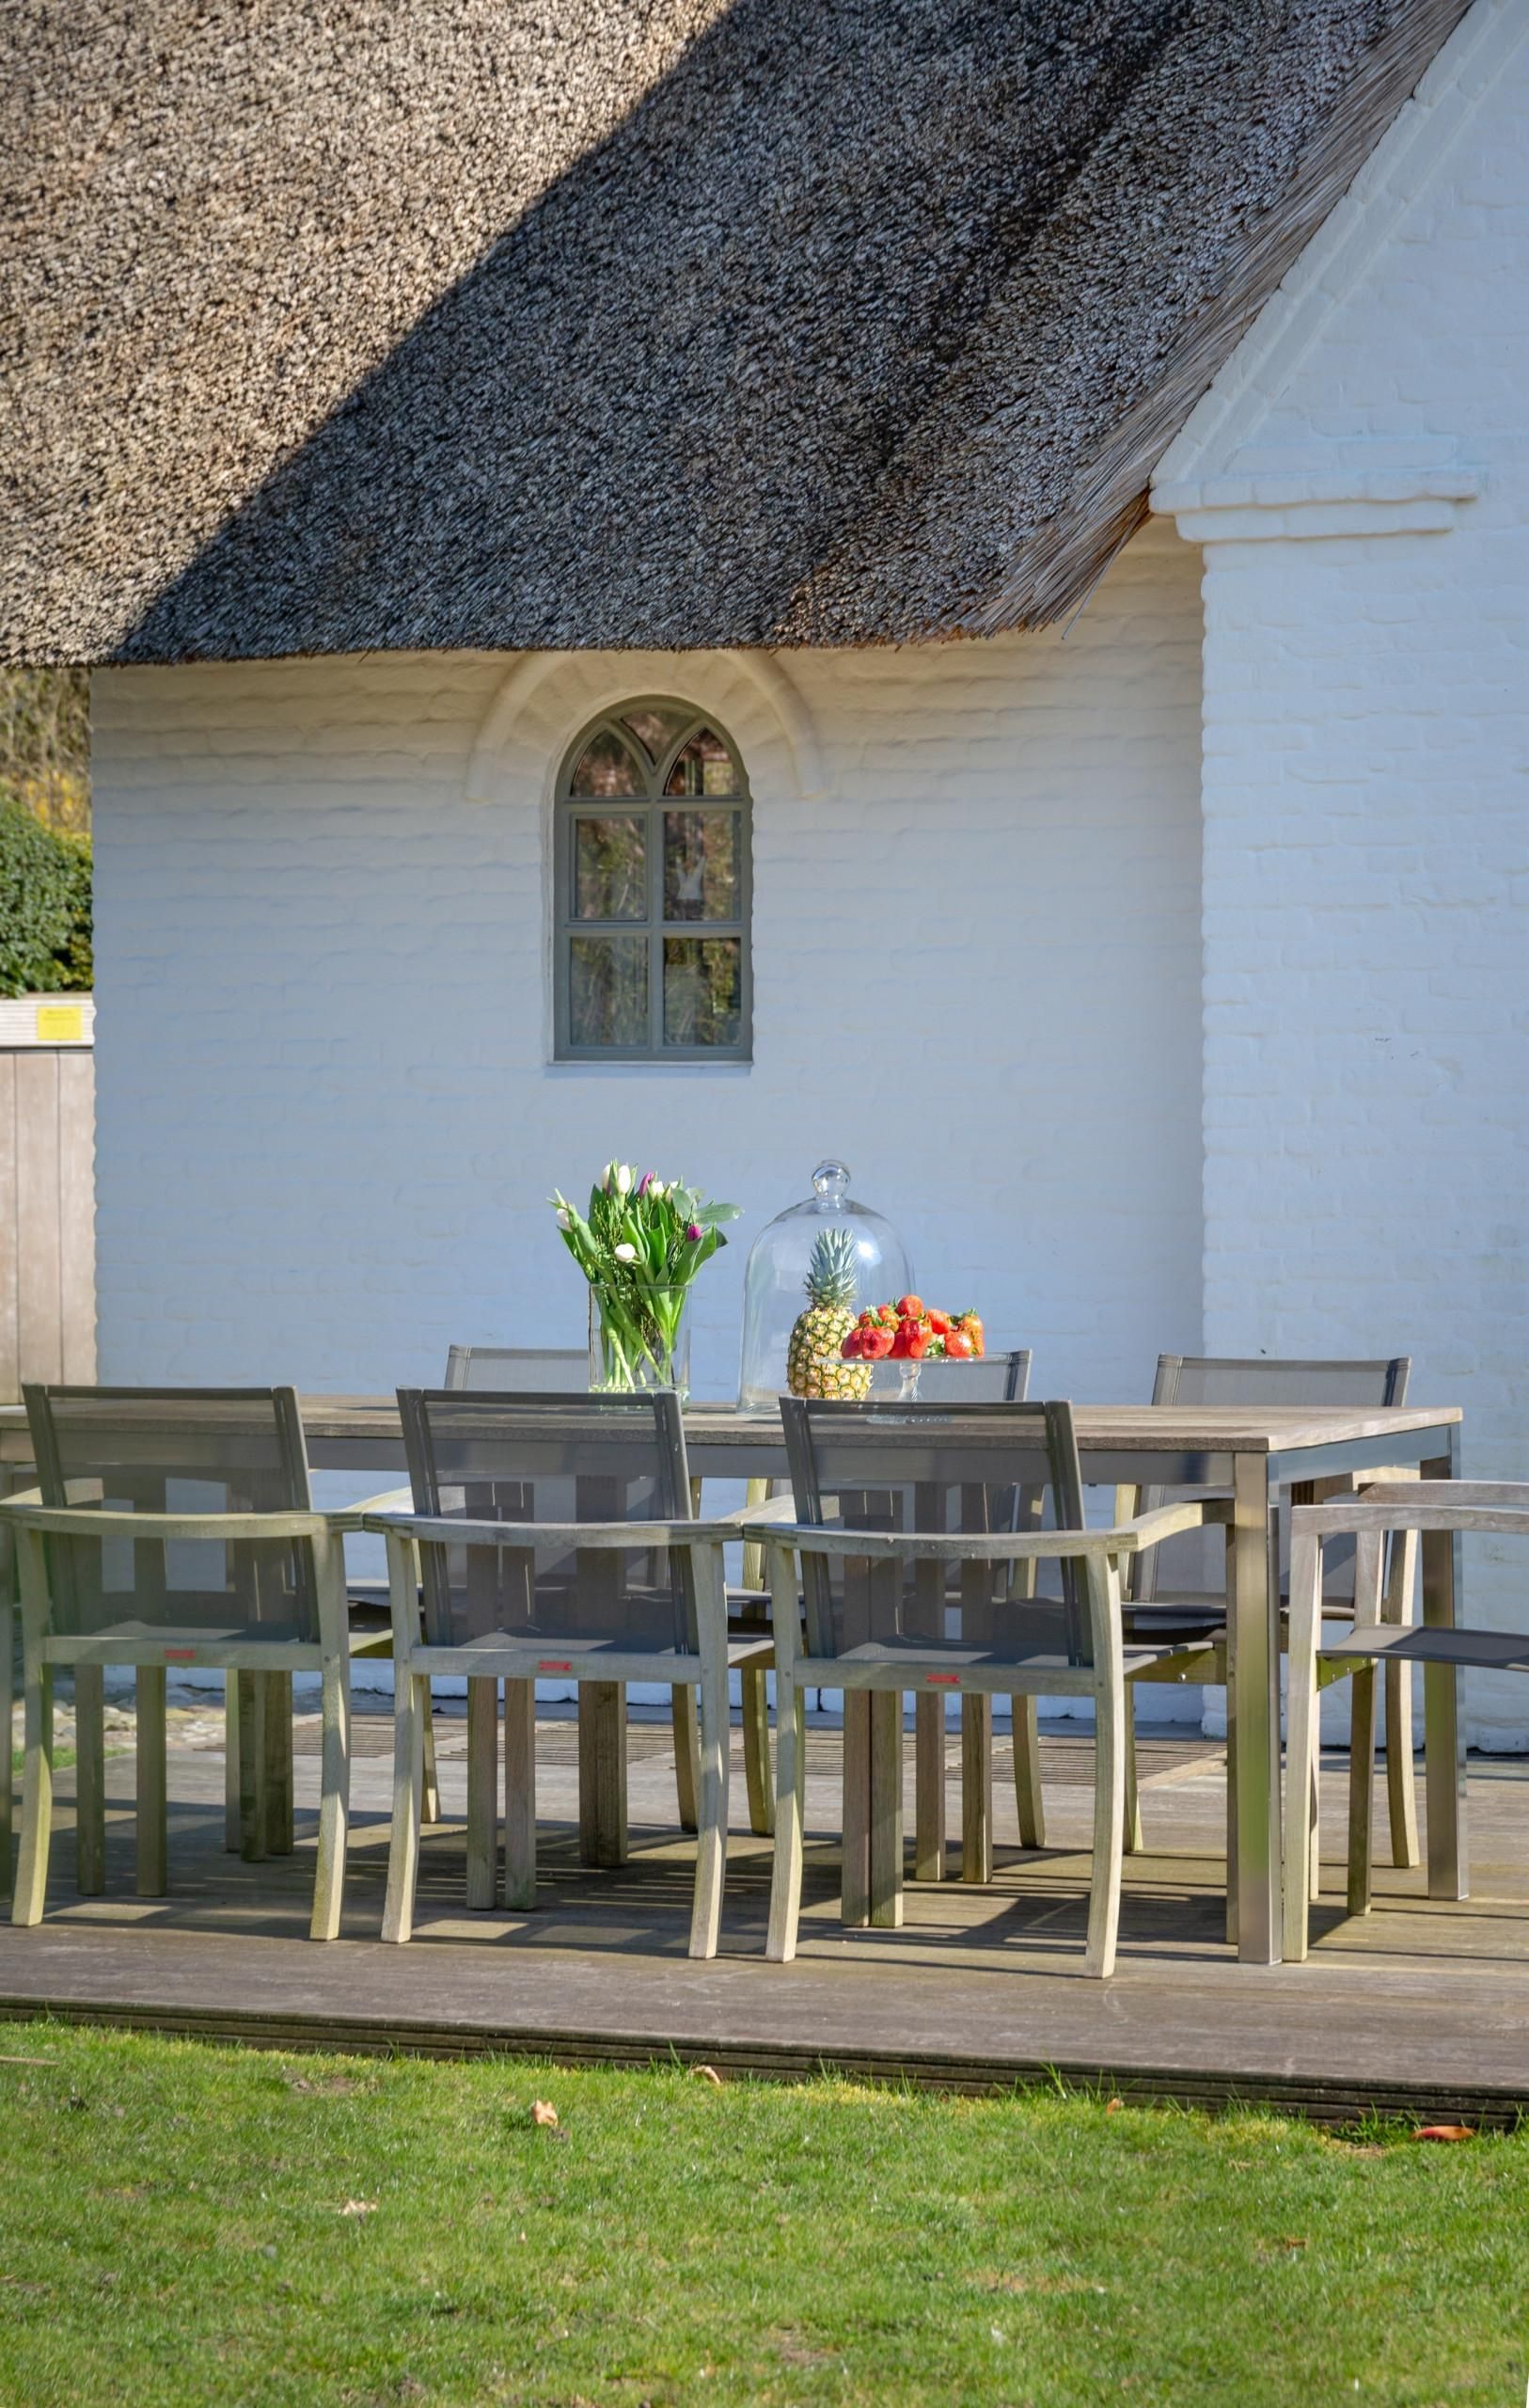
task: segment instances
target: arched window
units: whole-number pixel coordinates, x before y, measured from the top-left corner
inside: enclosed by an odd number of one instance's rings
[[[555,1043],[559,1059],[748,1060],[750,1034],[749,798],[743,764],[729,737],[692,706],[668,698],[623,703],[584,730],[565,759],[556,793],[556,886]]]

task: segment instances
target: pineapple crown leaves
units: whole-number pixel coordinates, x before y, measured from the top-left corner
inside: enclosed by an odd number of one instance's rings
[[[815,1240],[804,1282],[807,1296],[816,1305],[848,1306],[854,1298],[858,1284],[857,1244],[854,1234],[845,1228],[825,1228]]]

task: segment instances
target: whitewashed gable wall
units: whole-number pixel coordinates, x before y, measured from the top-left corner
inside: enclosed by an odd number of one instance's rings
[[[1480,0],[1162,465],[1155,500],[1205,552],[1205,1330],[1210,1350],[1415,1354],[1413,1396],[1467,1405],[1466,1468],[1479,1476],[1529,1476],[1529,11],[1517,0]],[[1524,1621],[1528,1565],[1485,1546],[1467,1559],[1471,1610]],[[1520,1746],[1529,1732],[1529,1683],[1474,1686],[1476,1735]]]

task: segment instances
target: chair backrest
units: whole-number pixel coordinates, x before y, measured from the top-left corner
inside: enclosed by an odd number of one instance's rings
[[[589,1349],[538,1349],[454,1344],[449,1347],[444,1385],[449,1391],[585,1394],[589,1392]]]
[[[1160,1405],[1253,1406],[1392,1406],[1405,1403],[1411,1358],[1269,1358],[1197,1357],[1159,1354],[1152,1401]],[[1224,1541],[1209,1531],[1173,1540],[1135,1560],[1132,1595],[1143,1604],[1159,1595],[1218,1593],[1223,1579]],[[1353,1547],[1341,1540],[1324,1551],[1324,1592],[1336,1602],[1353,1593]],[[1148,1509],[1163,1502],[1168,1491],[1153,1489],[1143,1492],[1143,1503]]]
[[[1064,1402],[951,1405],[823,1402],[781,1398],[781,1413],[797,1520],[813,1526],[888,1532],[959,1535],[1041,1527],[1048,1504],[1054,1528],[1084,1528],[1083,1487],[1071,1406]],[[1027,1583],[1014,1579],[1010,1566],[951,1562],[885,1562],[806,1555],[802,1561],[809,1649],[813,1655],[831,1656],[866,1641],[961,1640],[981,1644],[993,1638],[1000,1614],[1010,1636],[1021,1630],[1027,1613],[1053,1633],[1059,1626],[1057,1606],[1023,1602]],[[1062,1639],[1069,1662],[1089,1661],[1088,1624],[1076,1563],[1062,1562]]]
[[[569,1526],[584,1523],[689,1521],[693,1516],[681,1407],[675,1391],[601,1396],[400,1389],[399,1402],[416,1512],[447,1520]],[[689,1559],[684,1549],[591,1549],[564,1542],[529,1546],[423,1543],[420,1548],[425,1636],[432,1646],[460,1646],[493,1633],[614,1640],[635,1648],[694,1644],[694,1606]]]
[[[1032,1351],[1027,1348],[988,1353],[981,1358],[964,1361],[930,1358],[918,1365],[917,1402],[922,1404],[958,1404],[1025,1402],[1028,1396]],[[887,1356],[873,1364],[872,1398],[897,1398],[904,1370],[913,1367]]]
[[[141,1513],[218,1514],[311,1511],[306,1447],[295,1389],[150,1389],[32,1385],[24,1395],[44,1504]],[[67,1636],[88,1636],[130,1620],[151,1626],[316,1641],[319,1635],[311,1551],[303,1542],[92,1541],[53,1537],[47,1541],[55,1629]]]
[[[1252,1406],[1389,1406],[1404,1404],[1411,1370],[1411,1357],[1363,1359],[1193,1357],[1159,1354],[1152,1402],[1164,1405]]]

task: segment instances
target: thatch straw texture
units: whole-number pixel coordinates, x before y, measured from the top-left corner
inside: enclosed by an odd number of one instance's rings
[[[0,293],[0,652],[28,660],[171,660],[405,648],[855,644],[1037,625],[1069,610],[1141,516],[1151,467],[1299,246],[1328,211],[1463,8],[1464,0],[23,0],[8,13],[0,141],[6,287]]]

